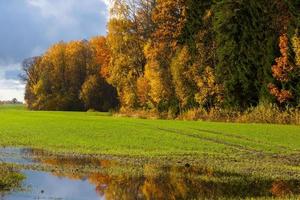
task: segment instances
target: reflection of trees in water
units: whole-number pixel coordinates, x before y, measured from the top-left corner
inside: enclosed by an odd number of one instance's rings
[[[284,196],[290,194],[300,194],[300,184],[298,180],[282,181],[252,177],[234,173],[215,171],[209,168],[194,167],[189,165],[180,167],[176,166],[163,166],[152,164],[145,164],[138,169],[139,173],[132,169],[140,166],[125,166],[132,170],[123,172],[111,173],[101,170],[85,170],[87,167],[104,169],[109,168],[122,168],[123,166],[114,161],[84,158],[49,156],[36,158],[40,162],[54,167],[52,172],[55,176],[66,177],[73,179],[86,179],[96,187],[96,191],[107,199],[200,199],[215,199],[219,197],[232,197],[237,198],[275,196]]]

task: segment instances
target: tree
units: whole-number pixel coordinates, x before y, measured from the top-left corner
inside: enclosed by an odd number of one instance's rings
[[[137,79],[142,75],[143,71],[143,59],[144,57],[142,52],[140,49],[142,48],[140,42],[136,36],[132,32],[131,28],[133,24],[131,22],[120,19],[111,19],[108,26],[109,27],[108,42],[110,47],[111,53],[111,60],[109,70],[110,68],[109,75],[110,73],[109,81],[113,86],[117,88],[121,103],[121,106],[130,108],[134,108],[137,106],[136,83]]]
[[[269,28],[270,18],[266,11],[269,1],[261,0],[256,1],[236,0],[223,0],[217,1],[214,7],[214,30],[216,34],[217,50],[217,76],[224,86],[225,103],[230,106],[237,106],[245,108],[251,105],[257,105],[260,99],[267,98],[265,90],[270,79],[270,67],[273,60],[273,34]]]
[[[141,78],[140,76],[138,80],[137,81],[137,94],[139,102],[142,108],[147,108],[152,107],[149,104],[149,100],[152,104],[153,102],[150,96],[150,87],[149,82],[143,75]]]
[[[24,79],[27,83],[25,97],[27,104],[30,109],[43,110],[83,110],[92,109],[106,111],[116,107],[118,103],[115,90],[112,86],[108,84],[104,76],[101,72],[101,69],[107,67],[109,60],[110,53],[105,43],[105,38],[93,38],[91,42],[85,41],[72,41],[68,43],[61,42],[52,46],[41,57],[26,60],[23,65],[24,71]]]
[[[178,105],[172,105],[176,100],[176,96],[174,96],[174,88],[170,69],[171,61],[177,50],[178,40],[183,28],[185,21],[185,8],[183,0],[158,0],[155,8],[153,12],[152,18],[155,28],[154,32],[152,34],[150,39],[144,48],[144,52],[147,62],[145,68],[145,78],[149,81],[150,89],[150,96],[153,101],[155,108],[162,111]]]
[[[87,71],[91,64],[92,56],[92,52],[89,45],[88,41],[72,41],[66,44],[65,55],[65,65],[66,65],[64,78],[64,82],[65,87],[64,91],[66,91],[66,97],[63,97],[68,101],[63,109],[72,110],[78,110],[76,109],[82,110],[84,106],[83,102],[79,98],[81,87],[85,80],[87,75]]]
[[[37,97],[35,93],[34,92],[34,86],[38,83],[40,74],[42,73],[42,69],[40,64],[41,62],[41,57],[34,57],[26,59],[22,62],[22,72],[21,77],[22,81],[26,82],[25,93],[25,99],[27,106],[31,109],[35,109],[34,106],[34,101],[35,103]]]
[[[295,54],[295,64],[300,67],[300,36],[298,36],[298,30],[296,30],[296,32],[292,39],[292,42],[293,50]]]
[[[279,38],[279,47],[281,56],[275,59],[275,63],[272,67],[273,76],[277,83],[269,83],[269,89],[270,93],[274,96],[279,103],[284,105],[287,104],[292,104],[297,105],[300,103],[299,98],[300,100],[300,91],[299,93],[300,85],[300,68],[298,64],[298,60],[297,53],[299,51],[298,46],[298,42],[297,44],[298,39],[296,35],[293,38],[292,45],[295,56],[293,60],[290,55],[291,51],[289,47],[289,39],[287,34],[282,34]]]
[[[97,36],[99,37],[95,37],[91,38],[89,42],[93,57],[93,64],[90,66],[88,66],[87,73],[90,74],[100,73],[100,76],[106,79],[109,79],[109,65],[111,57],[111,53],[108,45],[106,37],[102,36]]]
[[[191,77],[188,76],[191,74],[188,74],[190,66],[191,59],[189,55],[189,51],[187,46],[186,48],[186,46],[181,49],[180,49],[172,60],[170,68],[171,68],[171,70],[172,78],[175,89],[176,95],[179,101],[180,105],[180,110],[181,110],[186,107],[194,101],[194,91],[195,89]]]

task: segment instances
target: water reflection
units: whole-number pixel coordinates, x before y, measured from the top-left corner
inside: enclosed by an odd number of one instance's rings
[[[11,200],[36,199],[58,199],[79,200],[87,200],[99,199],[99,196],[92,185],[86,180],[72,180],[68,178],[64,177],[58,177],[46,172],[26,170],[22,172],[28,177],[23,184],[28,188],[24,191],[16,192],[9,195],[4,199]]]
[[[32,160],[30,156],[29,155],[28,157],[26,152],[33,152],[29,149],[17,148],[13,148],[9,147],[3,148],[0,147],[0,161],[6,163],[22,164],[26,165],[29,164],[33,164],[34,161]]]
[[[124,165],[116,161],[108,160],[101,160],[94,158],[70,156],[62,156],[52,155],[42,151],[32,150],[26,150],[26,154],[32,162],[42,164],[47,172],[27,170],[23,171],[27,178],[23,185],[32,188],[25,192],[13,193],[5,198],[8,199],[70,199],[153,199],[206,199],[233,198],[237,199],[246,198],[265,197],[293,195],[300,193],[300,182],[296,180],[285,181],[257,178],[245,175],[227,172],[216,171],[206,167],[185,165],[181,166],[163,166],[155,164],[132,165],[128,164]]]

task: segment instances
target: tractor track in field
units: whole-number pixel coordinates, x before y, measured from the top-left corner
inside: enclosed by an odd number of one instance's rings
[[[217,139],[201,136],[191,133],[187,133],[181,130],[177,129],[171,129],[167,128],[155,127],[154,128],[148,124],[144,123],[137,123],[137,124],[148,127],[149,128],[163,131],[170,132],[191,137],[200,139],[218,144],[221,144],[229,146],[233,148],[237,148],[237,149],[246,151],[252,153],[258,153],[260,154],[276,156],[278,154],[270,153],[269,153],[251,148],[248,148],[242,145],[236,144],[229,142],[224,141]],[[215,135],[222,135],[226,137],[240,140],[249,142],[260,145],[271,146],[275,146],[275,145],[265,142],[251,139],[246,137],[233,134],[210,130],[205,129],[189,128],[191,130],[199,132],[203,132]],[[285,146],[280,145],[276,145],[276,148],[280,149],[284,151],[288,151],[295,152],[292,154],[299,155],[300,157],[300,150],[297,150],[289,148]]]
[[[185,133],[180,130],[175,129],[157,128],[156,129],[167,132],[171,133],[175,133],[177,134],[186,136],[210,142],[217,144],[225,145],[231,148],[239,150],[239,151],[249,153],[253,155],[258,156],[264,159],[269,158],[275,162],[279,161],[286,165],[298,167],[300,164],[300,155],[297,151],[297,153],[289,154],[288,155],[272,153],[261,151],[236,144],[211,138],[201,136],[190,133]],[[247,138],[248,140],[252,142],[251,140]],[[260,144],[264,144],[263,142]],[[203,131],[205,130],[200,130]]]
[[[165,128],[149,126],[151,125],[144,123],[136,123],[136,124],[144,126],[153,130],[158,130],[167,132],[171,133],[175,133],[179,135],[182,135],[197,139],[206,141],[211,142],[216,144],[220,144],[228,146],[234,149],[237,149],[243,151],[247,151],[248,153],[265,154],[266,154],[265,152],[245,147],[241,145],[235,144],[229,142],[223,141],[216,139],[201,136],[190,133],[183,132],[182,130]],[[201,130],[193,129],[199,131]],[[209,133],[208,131],[207,133]],[[222,134],[221,132],[220,134]]]
[[[210,142],[217,144],[228,146],[234,149],[237,149],[241,151],[245,151],[249,153],[261,154],[265,155],[267,153],[262,151],[261,151],[246,147],[241,145],[215,139],[207,137],[196,135],[195,134],[182,132],[181,130],[174,129],[158,128],[157,126],[156,130],[164,131],[167,132],[171,133],[175,133],[179,135],[182,135],[187,136],[193,138]]]
[[[229,138],[239,139],[240,140],[247,141],[253,143],[264,145],[270,146],[274,146],[274,145],[264,142],[256,140],[253,140],[249,138],[243,136],[237,135],[226,133],[215,131],[203,129],[199,129],[193,128],[191,129],[196,131],[203,132],[204,132],[216,135],[221,135],[225,136]],[[300,153],[300,151],[298,150],[293,150],[285,146],[280,145],[276,145],[276,147],[281,149],[284,150],[293,151],[299,153]]]

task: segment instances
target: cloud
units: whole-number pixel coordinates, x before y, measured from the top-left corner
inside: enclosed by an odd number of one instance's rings
[[[10,64],[5,65],[0,59],[0,100],[11,100],[12,98],[16,98],[21,101],[25,100],[24,99],[24,91],[25,85],[19,80],[18,76],[20,73],[21,69],[21,65],[20,63]]]
[[[19,80],[7,79],[3,79],[1,80],[0,81],[0,89],[5,90],[23,90],[25,87],[23,83]]]
[[[48,1],[50,0],[27,0],[29,6],[36,9],[40,12],[41,16],[48,19],[53,19],[57,20],[56,23],[62,25],[67,25],[69,26],[77,23],[75,14],[73,14],[72,10],[75,4],[74,1],[70,0],[60,1],[62,0],[57,1],[57,0]]]
[[[106,25],[108,18],[108,14],[109,0],[8,0],[0,0],[0,11],[1,15],[0,20],[1,27],[0,36],[0,89],[0,99],[3,98],[5,91],[8,95],[7,88],[12,84],[14,88],[18,90],[23,87],[16,86],[19,84],[10,82],[16,79],[16,75],[20,69],[20,64],[23,59],[41,54],[52,44],[61,41],[66,41],[83,39],[87,39],[93,36],[106,34]]]
[[[88,32],[92,31],[98,34],[105,34],[105,27],[100,28],[100,24],[104,25],[106,22],[108,14],[107,5],[108,2],[97,0],[80,1],[76,0],[63,0],[65,1],[57,0],[27,0],[27,3],[30,9],[34,11],[39,13],[43,20],[48,22],[49,27],[47,32],[45,32],[46,36],[50,38],[57,37],[57,35],[61,35],[62,31],[69,34],[68,35],[70,38],[77,39],[76,37],[80,36],[83,31]]]
[[[12,75],[12,73],[20,73],[21,69],[21,65],[20,63],[6,64],[2,61],[2,63],[0,59],[0,80],[3,79],[11,79],[13,78],[11,78],[7,77]],[[15,79],[14,77],[13,80],[14,79]]]
[[[4,75],[4,79],[6,79],[19,80],[19,78],[20,70],[9,70],[5,71]]]
[[[67,41],[79,39],[86,39],[92,36],[106,34],[106,25],[108,18],[108,3],[100,0],[22,0],[10,0],[8,1],[0,0],[0,11],[1,15],[0,20],[1,27],[0,36],[0,59],[5,60],[8,62],[21,62],[24,58],[29,57],[35,52],[43,52],[52,44],[62,40]]]
[[[24,93],[25,85],[19,81],[17,80],[9,80],[4,79],[0,80],[0,100],[12,100],[10,99],[16,98],[21,101],[25,100],[24,99]]]

